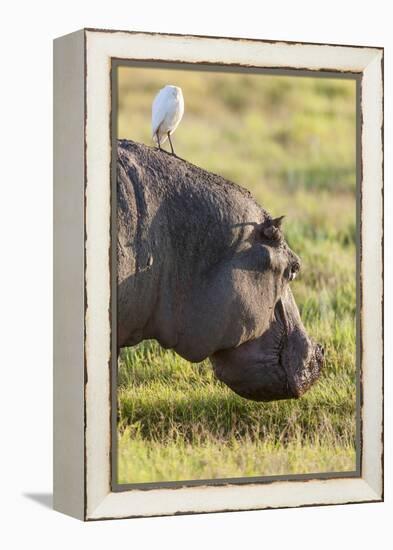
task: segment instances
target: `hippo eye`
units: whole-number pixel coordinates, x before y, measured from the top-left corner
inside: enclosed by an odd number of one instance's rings
[[[293,261],[295,262],[291,262],[291,263],[288,267],[285,274],[287,277],[289,281],[293,281],[296,277],[300,269],[300,263],[297,261]]]

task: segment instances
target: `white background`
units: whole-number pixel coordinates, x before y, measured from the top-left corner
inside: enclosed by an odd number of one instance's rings
[[[269,511],[82,523],[50,510],[52,483],[52,343],[52,251],[52,39],[83,27],[122,29],[384,46],[385,51],[385,161],[386,237],[391,247],[392,222],[389,216],[392,204],[391,176],[392,140],[392,32],[388,1],[320,0],[257,1],[208,1],[166,0],[162,2],[75,0],[45,2],[37,0],[2,4],[0,85],[1,165],[0,191],[1,256],[1,382],[0,389],[1,446],[0,543],[3,548],[165,548],[300,548],[305,549],[390,548],[392,544],[392,408],[391,397],[392,329],[391,252],[386,248],[386,362],[385,366],[386,408],[386,488],[385,503]]]

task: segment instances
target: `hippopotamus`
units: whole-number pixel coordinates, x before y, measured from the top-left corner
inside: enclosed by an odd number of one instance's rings
[[[256,202],[250,192],[240,186],[164,151],[127,140],[118,140],[117,149],[117,329],[118,348],[135,345],[146,339],[155,339],[165,348],[170,348],[190,362],[199,362],[209,357],[217,378],[242,397],[259,402],[300,397],[318,379],[323,363],[323,348],[308,336],[302,322],[290,286],[300,269],[301,261],[284,240],[281,218],[274,218]]]

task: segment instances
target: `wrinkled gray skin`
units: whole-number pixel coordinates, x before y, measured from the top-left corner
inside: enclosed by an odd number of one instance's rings
[[[131,346],[153,337],[165,348],[171,348],[187,360],[197,362],[209,357],[217,377],[238,394],[249,399],[260,401],[300,397],[318,377],[322,364],[322,349],[309,339],[301,322],[289,283],[300,268],[299,258],[291,251],[283,238],[279,223],[259,206],[248,191],[220,177],[164,152],[129,141],[118,141],[117,207],[118,211],[118,347]]]

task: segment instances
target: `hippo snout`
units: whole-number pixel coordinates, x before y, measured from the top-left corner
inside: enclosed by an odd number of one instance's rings
[[[311,351],[311,353],[307,353],[309,359],[303,361],[299,364],[294,363],[293,360],[287,365],[289,384],[293,393],[293,397],[300,397],[319,379],[324,363],[325,351],[322,345],[308,340],[307,346]]]
[[[269,340],[269,334],[257,339],[243,344],[236,348],[216,353],[211,358],[216,377],[241,396],[256,401],[269,401],[281,399],[299,398],[316,382],[320,375],[324,361],[324,350],[322,346],[309,339],[305,332],[299,327],[284,338],[282,343],[281,354],[268,346]]]

